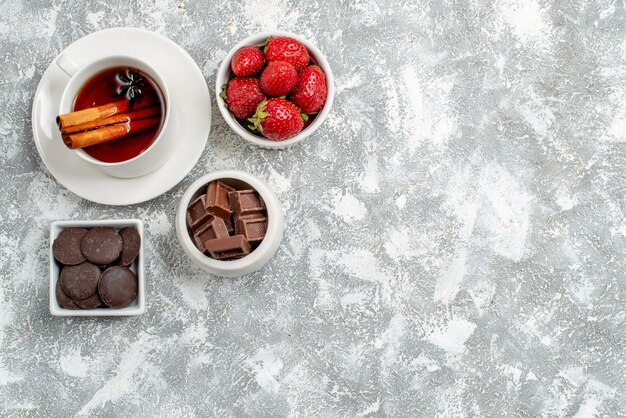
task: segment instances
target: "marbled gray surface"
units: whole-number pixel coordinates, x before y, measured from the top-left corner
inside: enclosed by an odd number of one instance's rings
[[[3,416],[511,416],[618,416],[625,411],[626,188],[626,13],[623,1],[341,1],[262,0],[199,2],[166,1],[53,2],[16,0],[0,2],[0,145],[2,185],[0,223],[0,411]],[[313,40],[329,58],[336,77],[337,94],[334,109],[324,126],[302,145],[279,153],[248,146],[232,133],[214,107],[212,136],[199,163],[180,185],[151,202],[123,208],[106,207],[80,199],[60,186],[43,166],[32,141],[30,112],[34,91],[47,65],[71,42],[93,31],[113,26],[139,26],[171,37],[192,55],[212,87],[218,63],[234,43],[256,31],[278,28],[297,32]],[[282,246],[263,271],[238,279],[211,278],[192,266],[176,243],[173,211],[185,187],[202,174],[220,168],[243,168],[269,181],[285,206],[286,232]],[[145,221],[147,237],[147,314],[130,319],[59,319],[48,314],[48,229],[54,219],[141,217]]]

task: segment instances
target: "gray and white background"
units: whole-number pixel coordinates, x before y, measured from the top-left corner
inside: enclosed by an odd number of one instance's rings
[[[0,1],[0,178],[0,416],[188,416],[623,416],[626,406],[626,272],[626,13],[624,1],[314,1],[266,0],[228,1]],[[122,208],[102,206],[79,198],[59,185],[43,166],[32,140],[30,114],[33,95],[44,70],[63,48],[88,33],[117,25],[151,29],[174,40],[193,56],[211,87],[219,64],[233,44],[256,31],[280,28],[311,38],[328,57],[336,78],[337,94],[332,114],[319,131],[300,146],[279,153],[247,145],[229,129],[214,106],[212,135],[198,164],[178,186],[151,202]],[[185,187],[202,174],[222,168],[240,168],[258,175],[272,185],[284,205],[287,229],[281,248],[263,271],[235,280],[208,276],[191,265],[177,244],[173,225],[175,208]],[[146,223],[147,314],[126,319],[60,319],[48,314],[48,230],[52,220],[139,217]]]

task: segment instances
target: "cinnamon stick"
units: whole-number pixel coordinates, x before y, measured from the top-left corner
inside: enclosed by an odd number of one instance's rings
[[[160,122],[160,117],[140,120],[133,120],[126,122],[81,132],[62,135],[63,140],[66,146],[71,149],[75,149],[117,140],[122,138],[157,126]]]
[[[96,129],[106,126],[132,121],[145,119],[159,115],[161,111],[160,106],[155,106],[116,115],[92,121],[77,125],[69,126],[61,130],[62,135],[63,135]]]
[[[72,126],[83,124],[96,120],[110,117],[115,115],[129,112],[131,110],[129,106],[129,101],[125,99],[95,107],[69,113],[57,116],[56,120],[57,124],[62,131]],[[156,105],[155,101],[145,96],[143,99],[135,103],[132,110],[136,110]]]

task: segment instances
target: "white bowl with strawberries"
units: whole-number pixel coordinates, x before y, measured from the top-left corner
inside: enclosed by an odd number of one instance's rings
[[[261,147],[273,149],[284,149],[302,141],[320,127],[328,115],[332,106],[334,95],[334,82],[332,72],[327,61],[320,51],[309,41],[295,34],[279,31],[273,31],[253,35],[236,44],[221,63],[216,79],[216,97],[220,111],[227,123],[239,136],[252,143]]]

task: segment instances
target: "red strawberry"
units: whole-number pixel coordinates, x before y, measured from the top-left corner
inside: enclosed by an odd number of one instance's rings
[[[286,95],[294,89],[298,81],[298,74],[294,66],[289,63],[282,61],[277,61],[273,62],[270,62],[260,75],[260,88],[267,96],[282,96]]]
[[[263,66],[265,62],[264,56],[260,48],[253,46],[244,46],[235,52],[231,61],[231,68],[235,75],[241,77],[246,77],[251,76],[259,72]]]
[[[245,119],[253,116],[259,103],[265,99],[265,95],[261,92],[258,79],[254,78],[250,78],[234,77],[228,82],[227,86],[221,95],[225,102],[228,109],[236,118]]]
[[[310,59],[309,54],[305,46],[295,39],[287,37],[270,37],[266,43],[265,51],[265,56],[268,62],[279,61],[285,61],[291,63],[298,71],[308,65]]]
[[[298,83],[290,96],[290,100],[303,111],[302,112],[307,114],[317,112],[324,106],[327,96],[327,87],[325,74],[319,66],[311,65],[302,70],[299,74],[298,79]]]
[[[255,125],[248,127],[257,130],[265,137],[272,140],[285,140],[299,133],[303,128],[304,122],[298,108],[290,102],[281,98],[270,98],[260,103],[253,118],[248,119]]]

